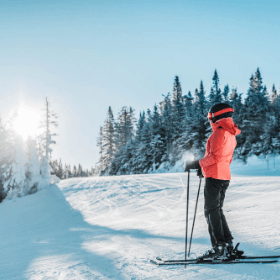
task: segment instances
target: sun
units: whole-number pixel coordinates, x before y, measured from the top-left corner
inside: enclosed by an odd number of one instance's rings
[[[34,138],[40,134],[39,124],[40,122],[40,114],[37,109],[33,108],[29,108],[23,105],[22,105],[17,112],[16,117],[14,121],[13,127],[16,133],[22,136],[23,140],[27,140],[29,136],[33,138]]]

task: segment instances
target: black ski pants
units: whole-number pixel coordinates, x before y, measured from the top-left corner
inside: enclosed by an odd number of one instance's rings
[[[210,178],[205,178],[204,199],[205,199],[204,210],[205,215],[208,225],[208,230],[210,235],[212,246],[225,245],[225,243],[229,243],[233,238],[230,231],[225,217],[223,211],[223,205],[225,197],[225,194],[230,182],[229,180],[221,180]]]

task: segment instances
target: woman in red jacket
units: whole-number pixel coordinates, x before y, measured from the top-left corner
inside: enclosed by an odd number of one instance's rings
[[[226,191],[229,185],[231,177],[230,168],[230,163],[232,162],[233,154],[236,144],[235,136],[241,132],[233,122],[232,118],[231,118],[234,111],[232,107],[225,103],[220,103],[211,107],[208,116],[213,132],[207,141],[205,157],[200,160],[186,164],[185,171],[189,171],[191,169],[197,169],[200,174],[202,170],[202,173],[205,178],[204,199],[205,199],[204,210],[212,245],[212,249],[206,252],[206,254],[202,256],[202,258],[213,257],[226,257],[233,249],[232,236],[222,209]]]

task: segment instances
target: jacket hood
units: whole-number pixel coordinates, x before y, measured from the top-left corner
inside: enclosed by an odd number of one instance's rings
[[[233,121],[232,118],[224,118],[219,120],[214,123],[211,122],[211,126],[214,132],[217,128],[221,127],[229,132],[234,135],[237,135],[241,133],[241,131]]]

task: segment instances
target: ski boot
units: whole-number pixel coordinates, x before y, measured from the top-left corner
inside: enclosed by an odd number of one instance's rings
[[[224,260],[228,259],[228,255],[227,246],[225,245],[218,245],[216,246],[215,246],[211,249],[206,251],[203,255],[197,258],[198,260],[199,261],[212,259],[215,260],[219,259],[220,260]]]

